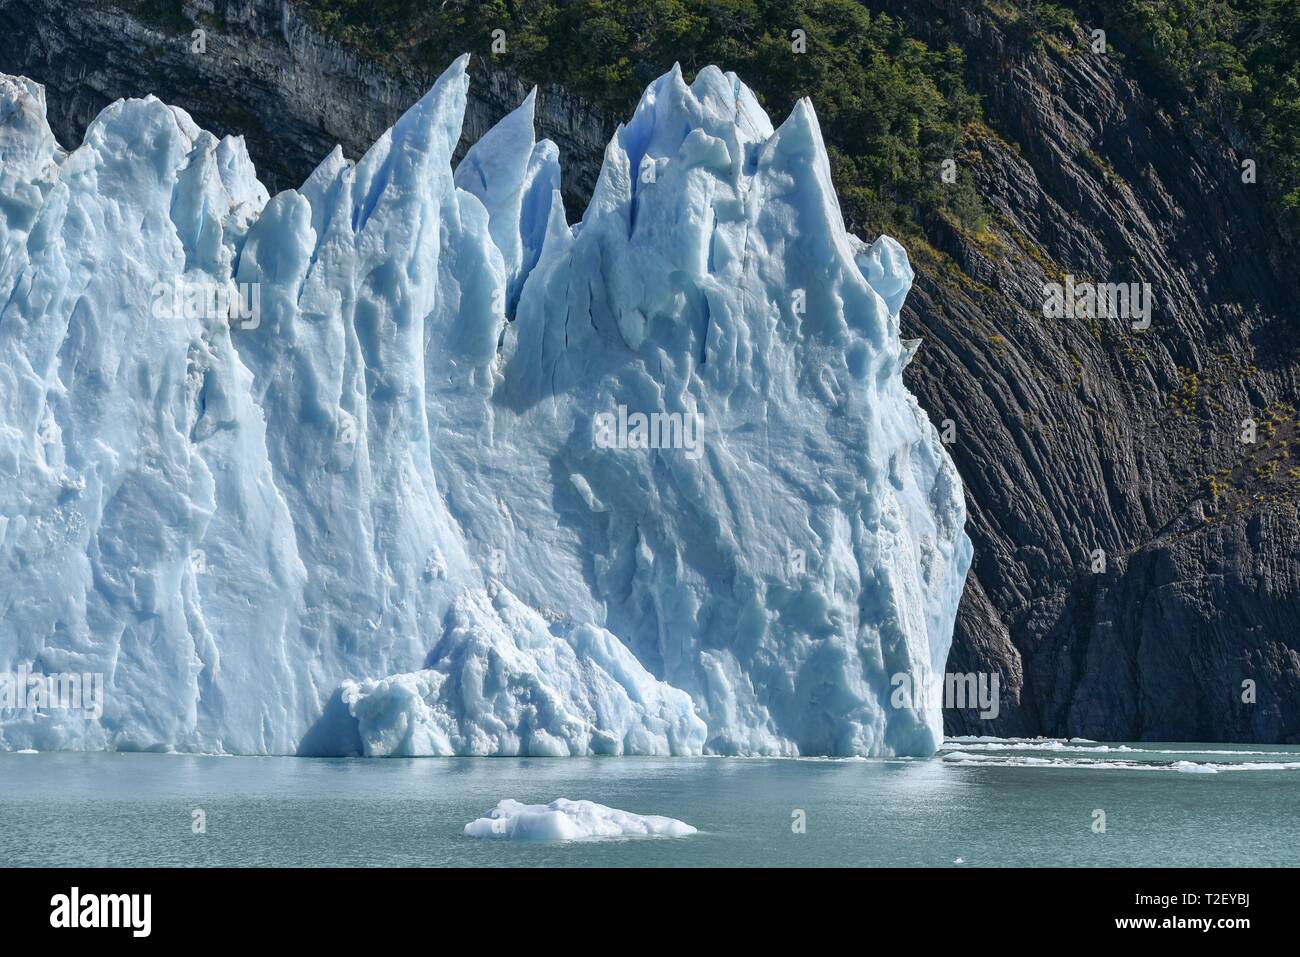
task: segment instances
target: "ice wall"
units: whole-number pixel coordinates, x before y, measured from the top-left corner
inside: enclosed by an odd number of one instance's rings
[[[468,87],[464,57],[354,166],[336,150],[299,189],[267,199],[239,139],[218,140],[152,97],[109,106],[69,155],[50,136],[38,85],[0,77],[0,669],[105,674],[102,715],[52,708],[0,710],[0,747],[162,749],[249,753],[475,754],[929,754],[942,738],[937,701],[897,702],[896,676],[922,687],[942,671],[970,553],[959,477],[900,376],[916,345],[899,341],[897,314],[913,277],[902,249],[885,236],[869,247],[844,231],[815,114],[805,101],[777,131],[737,77],[708,67],[688,86],[677,69],[656,81],[609,146],[597,190],[581,224],[565,223],[555,146],[534,140],[531,96],[451,169]],[[186,308],[177,291],[207,290],[206,308]]]

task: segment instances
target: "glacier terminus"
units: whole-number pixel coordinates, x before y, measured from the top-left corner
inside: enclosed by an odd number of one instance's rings
[[[970,556],[961,480],[937,433],[902,381],[919,342],[899,339],[899,312],[914,277],[903,248],[887,236],[868,244],[845,231],[814,109],[804,99],[778,129],[738,78],[709,66],[688,85],[678,68],[654,81],[607,147],[598,184],[580,223],[566,222],[558,148],[535,138],[532,95],[453,163],[470,83],[464,56],[355,164],[336,149],[299,188],[268,196],[239,138],[218,138],[154,97],[114,102],[91,123],[79,148],[65,151],[46,124],[44,89],[26,78],[0,76],[0,673],[103,676],[99,713],[0,701],[0,750],[100,749],[303,755],[929,755],[942,743],[941,701],[896,699],[897,675],[918,687],[941,682]]]

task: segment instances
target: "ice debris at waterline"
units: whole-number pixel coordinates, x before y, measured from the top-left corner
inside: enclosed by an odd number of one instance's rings
[[[0,714],[0,748],[153,749],[216,753],[557,755],[618,754],[922,755],[942,742],[939,699],[897,700],[895,675],[927,688],[942,674],[970,555],[960,478],[902,379],[918,342],[900,341],[898,313],[914,277],[903,249],[887,236],[867,245],[844,230],[816,117],[804,100],[778,130],[738,78],[707,67],[688,86],[677,68],[653,83],[608,146],[597,186],[581,223],[565,222],[556,146],[534,140],[532,95],[451,167],[469,85],[464,56],[354,166],[336,148],[300,188],[268,198],[239,138],[218,139],[154,97],[109,105],[70,153],[49,132],[42,87],[22,78],[0,79],[0,670],[105,674],[103,716],[56,710]]]
[[[1179,760],[1153,760],[1142,757],[1131,759],[1126,758],[1102,759],[1083,754],[1066,757],[1046,757],[1030,755],[979,755],[958,751],[942,753],[942,760],[957,767],[1082,769],[1109,770],[1164,771],[1197,774],[1214,774],[1225,771],[1300,771],[1300,761],[1228,761],[1222,762]],[[1141,755],[1180,752],[1140,751]],[[1217,752],[1231,754],[1249,754],[1253,752]],[[1216,752],[1182,752],[1180,753],[1211,754]],[[1106,750],[1093,748],[1088,751]]]
[[[673,818],[653,815],[645,816],[612,808],[586,800],[574,801],[561,798],[546,804],[529,805],[510,799],[502,800],[483,817],[465,825],[465,833],[471,837],[542,841],[562,841],[654,836],[683,837],[698,833],[695,827]]]

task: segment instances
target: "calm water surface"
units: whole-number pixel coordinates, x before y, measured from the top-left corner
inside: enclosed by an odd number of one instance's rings
[[[1018,865],[1292,865],[1300,863],[1300,747],[1138,744],[1106,747],[1063,742],[950,741],[943,756],[925,760],[601,759],[305,759],[96,753],[0,754],[0,861],[5,866],[72,865],[351,865],[694,866],[704,865],[987,866]],[[506,798],[541,804],[557,797],[592,800],[624,810],[680,818],[701,830],[693,837],[543,844],[475,839],[463,835],[463,826]],[[207,834],[192,833],[192,811],[206,811]],[[806,834],[791,831],[796,809],[806,814]],[[1096,809],[1106,812],[1106,833],[1093,831]]]

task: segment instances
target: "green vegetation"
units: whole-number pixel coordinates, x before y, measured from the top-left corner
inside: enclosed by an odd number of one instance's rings
[[[1234,510],[1241,511],[1260,503],[1292,502],[1300,498],[1300,424],[1296,418],[1296,409],[1288,404],[1279,404],[1266,410],[1258,417],[1256,441],[1239,443],[1239,455],[1236,462],[1207,477],[1207,490],[1216,500]]]
[[[1208,357],[1201,372],[1178,366],[1178,385],[1167,395],[1166,410],[1188,440],[1198,433],[1202,438],[1217,437],[1218,455],[1207,442],[1198,447],[1196,465],[1206,497],[1214,501],[1217,511],[1243,511],[1264,504],[1292,503],[1300,501],[1300,423],[1295,406],[1282,402],[1250,414],[1249,418],[1228,415],[1226,408],[1212,397],[1228,387],[1254,378],[1260,370],[1247,360],[1229,353],[1218,353]],[[1232,443],[1226,463],[1222,454],[1225,437]]]
[[[1300,0],[1063,0],[1060,5],[1040,0],[981,0],[983,6],[1002,24],[1007,33],[1034,48],[1049,47],[1072,56],[1086,50],[1089,39],[1078,26],[1081,18],[1090,29],[1106,29],[1110,55],[1130,54],[1138,68],[1136,78],[1169,107],[1179,112],[1188,107],[1214,130],[1248,146],[1246,157],[1256,161],[1258,182],[1265,191],[1282,227],[1292,236],[1300,235]]]
[[[381,60],[394,54],[434,72],[463,50],[486,56],[530,82],[558,84],[616,112],[627,113],[649,82],[679,61],[688,77],[711,62],[742,75],[779,125],[800,97],[812,97],[823,130],[848,228],[868,236],[884,230],[911,238],[939,218],[975,235],[986,227],[986,212],[967,170],[958,162],[956,184],[944,184],[940,177],[942,160],[957,157],[980,114],[978,102],[964,87],[964,54],[953,44],[934,49],[909,35],[900,20],[870,11],[856,0],[449,0],[435,5],[423,0],[301,0],[325,31]],[[506,52],[491,55],[492,29],[505,30]],[[796,28],[806,30],[806,53],[794,52],[791,33]]]
[[[165,34],[171,36],[187,34],[193,29],[193,24],[184,14],[182,0],[125,0],[120,5],[136,15],[143,22],[155,26]]]
[[[1083,160],[1089,164],[1107,183],[1113,186],[1119,184],[1122,180],[1107,161],[1100,155],[1090,149],[1084,149],[1080,154]]]
[[[941,39],[922,42],[900,19],[874,10],[879,0],[440,0],[294,0],[327,33],[381,62],[398,58],[435,73],[465,49],[490,59],[530,82],[560,85],[619,115],[629,111],[647,83],[679,61],[688,77],[711,62],[743,75],[778,124],[801,96],[811,97],[820,117],[847,225],[866,237],[885,230],[912,241],[942,226],[976,241],[987,232],[990,218],[969,174],[976,141],[992,132],[984,125],[978,100],[966,87],[964,55],[958,47]],[[1141,82],[1174,112],[1192,112],[1246,145],[1261,184],[1289,233],[1300,231],[1300,0],[974,0],[1012,37],[1051,56],[1085,53],[1088,40],[1079,23],[1107,30],[1113,56],[1130,55]],[[116,0],[171,35],[189,32],[181,0]],[[936,7],[927,19],[926,37],[946,37],[943,25],[952,14]],[[957,159],[955,184],[943,184],[939,173],[945,159]],[[806,30],[806,53],[794,52],[791,30]],[[493,30],[505,30],[505,52],[492,54]],[[1112,174],[1100,156],[1083,157],[1109,178]]]
[[[1267,190],[1284,226],[1293,231],[1300,228],[1300,3],[1295,0],[1098,0],[1076,4],[1101,26],[1121,38],[1146,67],[1144,83],[1154,81],[1165,99],[1173,104],[1190,100],[1204,117],[1217,125],[1235,128],[1243,134],[1258,165],[1258,181]]]
[[[1040,0],[1022,0],[1014,6],[992,0],[988,0],[985,5],[1000,18],[1008,22],[1008,33],[1031,45],[1038,47],[1059,37],[1072,35],[1077,30],[1074,14],[1061,6]]]

